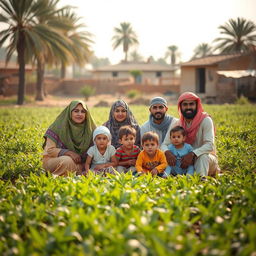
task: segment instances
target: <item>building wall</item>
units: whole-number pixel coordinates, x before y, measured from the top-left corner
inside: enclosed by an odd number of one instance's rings
[[[196,88],[196,77],[195,68],[193,67],[181,67],[181,79],[180,92],[182,93],[188,91],[195,92]]]
[[[170,78],[174,77],[174,73],[170,71],[162,71],[161,73],[161,77],[157,77],[156,75],[156,71],[143,71],[141,75],[141,82],[145,84],[154,84],[156,85],[161,84],[161,78]],[[113,78],[112,71],[104,72],[100,71],[95,71],[93,74],[93,78],[96,79],[103,79],[101,80],[110,79],[116,80],[121,79],[133,79],[133,76],[127,71],[118,71],[118,76]]]

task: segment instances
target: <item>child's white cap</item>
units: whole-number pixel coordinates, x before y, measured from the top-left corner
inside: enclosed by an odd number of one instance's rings
[[[106,135],[108,138],[110,142],[111,140],[111,134],[108,128],[104,126],[100,126],[96,128],[93,133],[93,141],[94,141],[97,135],[102,134]]]

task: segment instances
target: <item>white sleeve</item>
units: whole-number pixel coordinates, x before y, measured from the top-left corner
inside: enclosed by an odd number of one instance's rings
[[[207,117],[202,121],[201,126],[203,127],[199,127],[202,129],[202,139],[201,137],[202,144],[201,146],[193,150],[194,153],[198,156],[199,156],[206,153],[210,153],[214,151],[214,135],[215,137],[214,131],[214,127],[212,119],[209,117]]]
[[[111,145],[110,146],[109,151],[111,158],[114,154],[115,156],[116,151],[115,147]]]
[[[92,146],[88,149],[87,154],[91,157],[95,156],[94,155],[94,146]]]

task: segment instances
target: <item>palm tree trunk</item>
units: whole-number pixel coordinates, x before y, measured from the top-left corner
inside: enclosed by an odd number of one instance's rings
[[[66,76],[66,67],[64,63],[65,62],[61,62],[61,77],[63,80]]]
[[[129,52],[125,51],[125,62],[127,62],[128,56],[127,52],[128,53]]]
[[[36,92],[36,96],[35,100],[38,101],[43,101],[44,99],[44,73],[45,69],[44,66],[45,66],[43,62],[39,57],[37,60],[37,77]]]
[[[19,105],[23,105],[24,101],[25,89],[25,58],[24,35],[21,31],[19,38],[19,40],[17,46],[18,59],[19,69],[19,80],[18,87],[17,104]]]

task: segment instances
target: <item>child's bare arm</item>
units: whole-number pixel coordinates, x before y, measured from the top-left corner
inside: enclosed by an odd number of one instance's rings
[[[92,160],[92,157],[88,155],[87,156],[85,164],[85,172],[88,173],[88,171],[89,171]]]
[[[113,155],[110,160],[111,161],[103,164],[100,164],[96,165],[94,169],[98,170],[101,169],[106,168],[112,166],[112,167],[116,167],[118,163],[117,159],[115,155]]]

